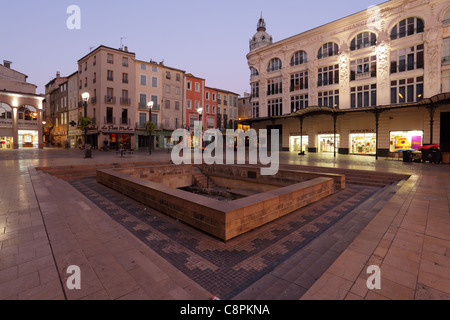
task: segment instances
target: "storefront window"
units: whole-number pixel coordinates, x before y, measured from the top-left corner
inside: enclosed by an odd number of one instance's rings
[[[30,130],[19,130],[18,133],[18,140],[19,148],[38,148],[38,131]]]
[[[336,138],[336,145],[335,147],[334,136],[333,134],[329,134],[327,135],[319,135],[318,140],[319,138],[319,151],[322,152],[331,152],[338,151],[340,144],[340,137],[337,133]]]
[[[308,150],[308,136],[291,136],[290,139],[290,151],[293,152],[307,152]],[[302,149],[300,146],[302,143]]]
[[[375,154],[376,152],[376,135],[373,133],[359,133],[357,134],[351,134],[350,137],[350,141],[351,149],[350,153],[355,154]]]
[[[405,150],[418,151],[423,144],[423,131],[396,131],[390,133],[390,152],[393,152]]]
[[[0,149],[12,149],[13,147],[13,138],[11,137],[0,137]]]

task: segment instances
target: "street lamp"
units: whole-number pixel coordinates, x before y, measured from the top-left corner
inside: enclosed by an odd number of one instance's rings
[[[151,135],[152,133],[150,129],[150,126],[152,122],[152,110],[154,103],[153,101],[149,101],[147,104],[147,105],[149,109],[149,141],[149,155],[151,155],[152,143],[152,137]]]
[[[202,140],[203,132],[203,127],[202,116],[203,108],[199,108],[198,110],[197,108],[197,113],[198,111],[201,127],[201,135],[199,143],[200,147],[201,149],[203,146],[203,138]],[[202,144],[200,145],[200,141],[202,141]]]
[[[87,104],[89,100],[90,96],[90,95],[88,92],[84,92],[82,95],[82,99],[84,102],[84,117],[86,120],[87,116]],[[87,138],[87,125],[85,125],[84,134],[84,138],[85,154],[85,158],[91,158],[91,152],[90,147],[88,151],[88,148],[86,144]]]

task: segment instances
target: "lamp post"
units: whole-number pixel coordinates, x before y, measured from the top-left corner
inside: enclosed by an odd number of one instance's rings
[[[91,152],[90,147],[88,151],[88,147],[86,143],[87,141],[87,125],[85,125],[84,132],[84,142],[85,154],[85,158],[91,158]],[[90,97],[90,95],[87,91],[82,94],[82,98],[84,102],[84,117],[86,120],[87,116],[87,103]]]
[[[199,118],[201,126],[200,129],[201,131],[199,141],[199,145],[201,149],[203,146],[203,125],[202,116],[203,108],[199,108],[198,110],[197,108],[198,115],[199,113]]]
[[[151,155],[152,143],[152,133],[150,128],[151,128],[150,126],[152,122],[152,110],[154,103],[153,101],[149,101],[147,105],[149,109],[149,141],[149,155]]]

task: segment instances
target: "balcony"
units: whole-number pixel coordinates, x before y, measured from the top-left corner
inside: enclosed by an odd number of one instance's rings
[[[120,104],[123,105],[129,105],[131,104],[131,100],[130,98],[122,97],[120,99]]]
[[[121,125],[130,126],[131,122],[130,118],[120,118],[120,120],[119,124]]]
[[[104,117],[104,124],[107,125],[115,125],[116,123],[116,118],[112,117]]]
[[[105,96],[105,103],[111,104],[115,104],[116,102],[116,97],[110,96]]]
[[[450,56],[446,56],[442,58],[442,65],[450,65]]]
[[[91,104],[93,104],[93,105],[97,103],[97,97],[92,97],[91,100]]]
[[[358,80],[367,79],[372,77],[372,73],[370,72],[364,72],[362,73],[356,74],[355,76],[355,80]]]

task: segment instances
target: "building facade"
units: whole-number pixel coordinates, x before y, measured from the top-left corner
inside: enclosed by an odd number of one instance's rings
[[[250,42],[250,52],[247,56],[251,79],[251,119],[246,122],[256,129],[280,129],[281,149],[290,151],[335,152],[347,154],[374,154],[387,156],[403,149],[416,149],[423,144],[438,143],[444,148],[450,148],[450,138],[445,130],[449,123],[450,107],[447,94],[450,90],[450,44],[450,17],[448,2],[443,0],[419,1],[409,0],[391,0],[369,9],[277,42],[268,41],[265,23],[261,16],[256,34]]]
[[[11,62],[5,61],[0,66],[0,150],[30,148],[43,149],[43,128],[42,124],[43,120],[43,104],[44,96],[36,94],[36,85],[27,82],[28,76],[11,68]]]
[[[186,83],[185,92],[186,100],[185,102],[186,106],[185,110],[186,114],[186,129],[192,133],[194,129],[195,121],[200,121],[200,115],[197,110],[204,108],[205,98],[205,79],[200,78],[193,75],[189,73],[190,74],[186,74]]]
[[[86,92],[91,96],[87,104],[87,116],[91,121],[88,130],[86,143],[95,148],[101,147],[106,143],[113,149],[121,147],[132,149],[135,145],[135,129],[136,117],[135,106],[136,102],[135,93],[135,54],[128,51],[127,46],[123,50],[106,47],[102,45],[92,51],[78,61],[79,96]],[[84,103],[80,97],[79,105],[84,118]]]

